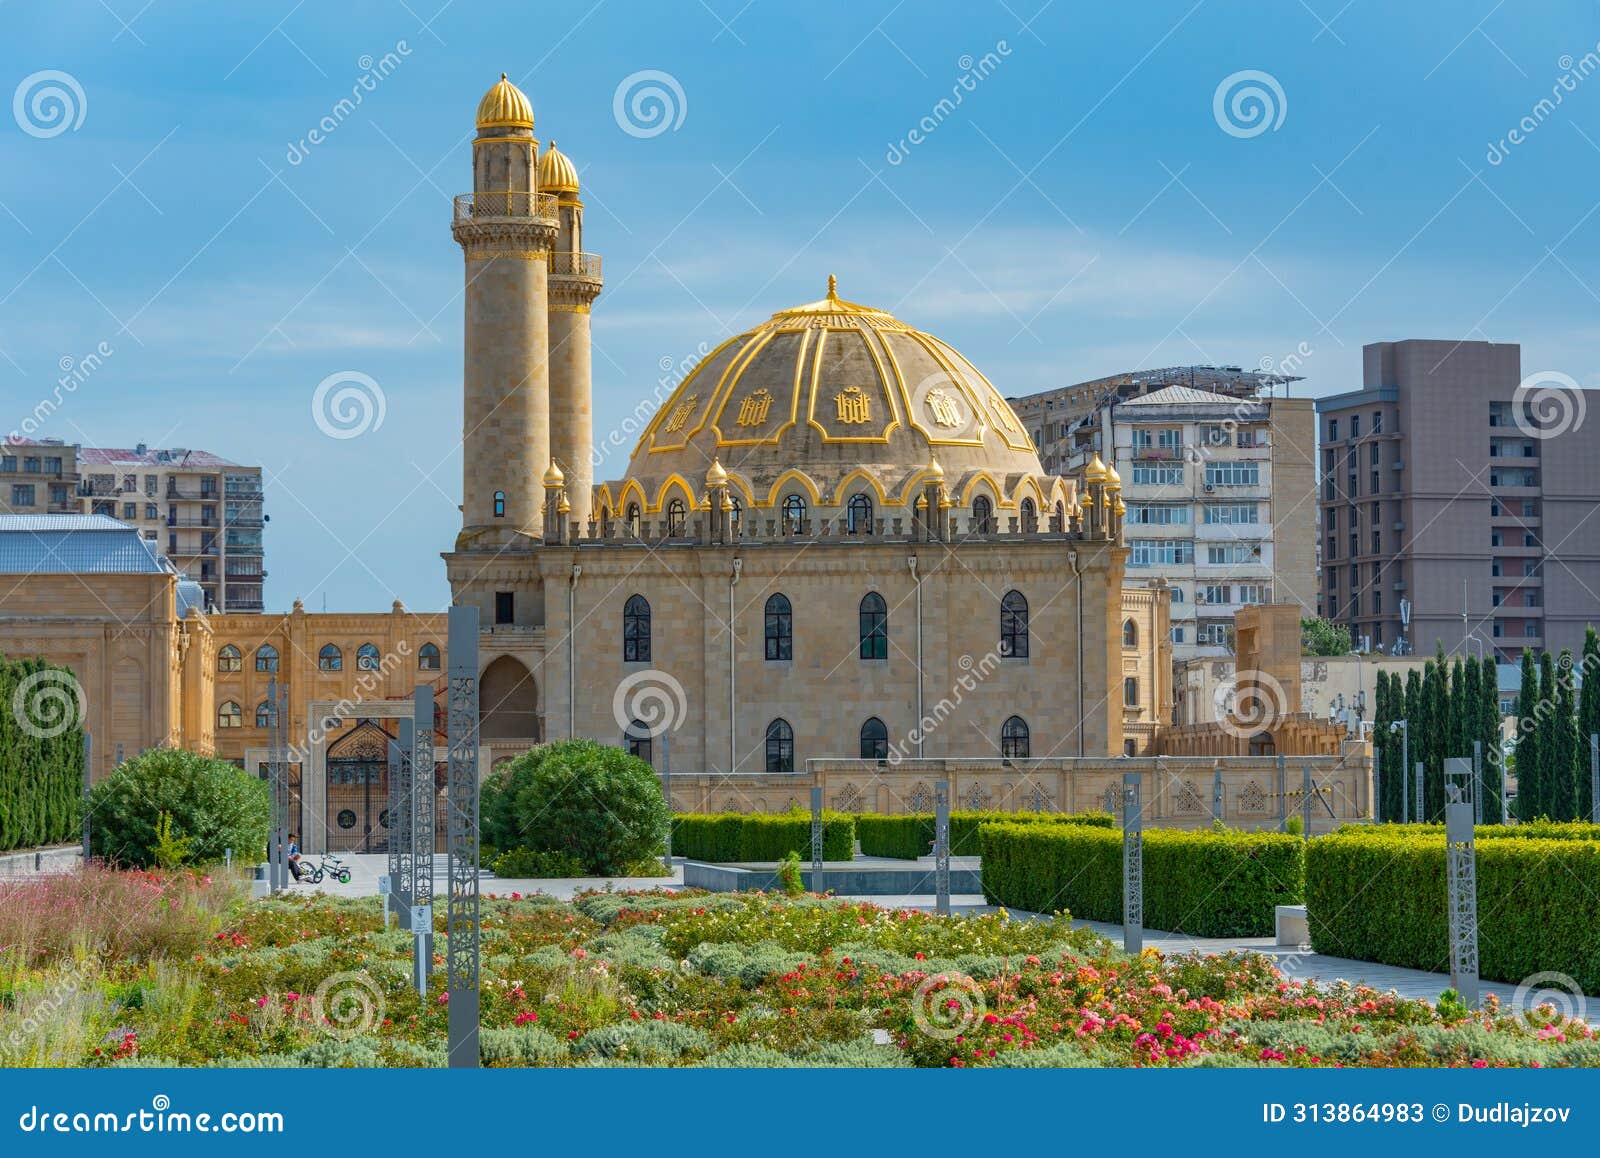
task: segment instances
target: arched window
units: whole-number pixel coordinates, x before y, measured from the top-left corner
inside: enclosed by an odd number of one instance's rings
[[[872,532],[873,518],[873,506],[871,498],[864,494],[857,494],[851,497],[847,505],[847,531],[851,534],[868,534]]]
[[[1066,520],[1066,513],[1064,504],[1058,501],[1055,505],[1055,519],[1057,526],[1053,529],[1059,532],[1065,532],[1069,529]]]
[[[648,662],[651,658],[651,609],[649,603],[642,595],[634,594],[627,599],[624,606],[623,641],[624,662]]]
[[[217,672],[238,672],[242,670],[242,656],[239,648],[232,644],[228,644],[221,648],[217,655]]]
[[[234,729],[242,727],[242,712],[238,703],[230,700],[223,703],[217,710],[217,729]]]
[[[1129,649],[1136,648],[1138,644],[1138,629],[1134,620],[1130,618],[1124,621],[1122,628],[1122,647]]]
[[[418,651],[418,670],[431,671],[438,671],[441,667],[441,658],[439,648],[434,643],[424,643]]]
[[[653,763],[653,742],[649,727],[635,718],[624,732],[624,745],[629,754],[648,763]]]
[[[320,671],[333,672],[342,670],[342,652],[337,646],[330,643],[323,646],[320,650],[318,656],[318,666]]]
[[[1002,724],[1001,737],[1001,754],[1003,758],[1027,758],[1030,754],[1030,731],[1025,721],[1020,716],[1011,716]]]
[[[974,498],[972,506],[973,530],[978,533],[988,533],[992,531],[991,523],[993,512],[992,504],[987,496],[979,495]]]
[[[869,592],[861,601],[859,608],[859,656],[863,659],[887,659],[887,607],[884,599],[878,592]]]
[[[1137,677],[1124,677],[1123,684],[1124,707],[1135,708],[1139,706],[1139,682]]]
[[[263,644],[255,651],[255,670],[261,672],[276,673],[279,669],[279,655],[276,649],[270,645]]]
[[[678,498],[673,498],[666,505],[667,534],[673,536],[679,536],[685,533],[685,525],[686,511],[684,502]]]
[[[800,533],[803,524],[807,517],[807,505],[805,499],[797,494],[791,494],[784,499],[783,506],[783,518],[785,533],[796,534]]]
[[[780,593],[772,596],[766,601],[764,618],[765,656],[766,660],[792,660],[792,608],[788,598]]]
[[[260,702],[255,710],[255,727],[259,729],[266,729],[272,727],[272,704],[270,700]]]
[[[780,718],[772,721],[766,729],[765,741],[766,747],[765,765],[767,773],[792,773],[794,769],[794,743],[793,730],[787,721]]]
[[[505,516],[506,504],[505,492],[501,491],[495,491],[493,498],[493,509],[494,517],[501,518]]]
[[[1002,658],[1026,658],[1029,654],[1029,610],[1027,600],[1020,592],[1013,590],[1006,593],[1002,600],[1000,620],[1000,647]]]
[[[626,520],[630,532],[637,533],[639,525],[640,515],[640,506],[636,503],[631,503],[627,505]]]
[[[1020,505],[1020,515],[1021,531],[1031,534],[1038,531],[1036,506],[1031,498],[1024,498]]]
[[[729,525],[731,533],[737,535],[741,524],[743,507],[741,499],[737,497],[730,497]]]
[[[369,642],[361,645],[357,652],[357,671],[379,671],[381,663],[379,649],[373,644]]]
[[[888,736],[886,727],[882,721],[875,716],[864,722],[860,730],[860,755],[861,759],[884,760],[888,759]]]

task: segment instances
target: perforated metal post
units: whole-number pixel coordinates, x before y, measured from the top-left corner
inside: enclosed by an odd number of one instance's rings
[[[270,822],[269,867],[269,888],[273,894],[286,887],[287,877],[281,802],[281,764],[282,752],[278,706],[277,682],[274,677],[268,683],[268,698],[270,725],[269,734],[268,774]]]
[[[277,691],[277,702],[274,717],[277,722],[278,765],[278,783],[280,807],[279,825],[286,835],[290,826],[290,788],[289,765],[291,756],[289,738],[289,692],[285,685],[279,684]],[[283,881],[287,888],[289,881],[287,840],[284,849]]]
[[[950,785],[948,780],[938,780],[935,786],[935,839],[934,843],[936,900],[936,914],[949,915],[951,911],[950,894]]]
[[[414,695],[411,776],[412,849],[413,933],[415,937],[419,992],[424,992],[427,973],[431,971],[433,944],[432,910],[434,895],[434,859],[436,832],[435,814],[436,802],[434,736],[434,701],[431,686],[423,684],[416,687]]]
[[[399,880],[399,860],[400,838],[398,828],[398,820],[401,813],[399,794],[400,756],[398,745],[391,739],[386,743],[386,777],[387,789],[386,812],[386,871],[380,883],[385,901],[385,928],[387,932],[390,902],[396,895],[396,886]]]
[[[1467,1008],[1477,1009],[1479,1002],[1478,926],[1473,805],[1467,793],[1467,781],[1472,775],[1471,762],[1463,757],[1445,760],[1447,863],[1447,897],[1449,920],[1451,983]]]
[[[812,787],[811,792],[811,855],[813,876],[812,887],[813,891],[821,891],[819,880],[822,872],[824,853],[823,793],[822,787]]]
[[[92,784],[92,736],[86,731],[83,735],[82,802],[82,858],[86,865],[91,857],[91,823],[90,796]]]
[[[1214,771],[1212,801],[1212,816],[1213,822],[1221,822],[1224,812],[1224,786],[1222,770],[1218,768]]]
[[[1473,803],[1475,824],[1484,824],[1484,794],[1482,790],[1482,770],[1483,748],[1481,741],[1474,741],[1471,765],[1472,787],[1471,797]]]
[[[1397,721],[1401,734],[1402,744],[1402,758],[1399,777],[1402,796],[1400,822],[1405,823],[1410,821],[1410,799],[1409,782],[1405,772],[1410,763],[1409,758],[1409,723],[1406,719]]]
[[[1123,919],[1125,952],[1134,955],[1142,953],[1143,946],[1142,885],[1142,832],[1141,773],[1124,773],[1122,785],[1123,823]]]
[[[409,931],[411,927],[411,907],[414,895],[413,881],[414,869],[412,819],[411,757],[414,739],[414,721],[403,717],[399,722],[397,740],[392,742],[398,753],[398,814],[391,820],[391,839],[399,844],[394,860],[396,866],[392,881],[397,906],[398,928]]]
[[[1418,823],[1427,822],[1424,793],[1425,771],[1425,764],[1420,761],[1415,764],[1414,781],[1415,785],[1416,819]]]
[[[668,871],[672,872],[672,831],[675,818],[672,803],[670,749],[670,729],[661,732],[663,765],[661,775],[663,792],[668,812],[668,824],[664,843],[665,851],[663,862]]]
[[[448,612],[447,791],[447,849],[450,889],[447,919],[448,1064],[453,1068],[476,1068],[479,1064],[480,977],[479,794],[478,767],[479,758],[478,613],[476,606],[452,606]]]
[[[1287,777],[1285,757],[1279,754],[1275,761],[1276,767],[1277,789],[1279,804],[1279,818],[1280,822],[1287,820]]]

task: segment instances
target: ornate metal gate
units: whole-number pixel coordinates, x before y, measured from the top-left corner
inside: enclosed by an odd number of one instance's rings
[[[390,735],[372,720],[357,720],[355,729],[330,745],[327,762],[327,849],[336,852],[379,852],[387,850],[390,819],[388,812],[388,770],[387,751]]]

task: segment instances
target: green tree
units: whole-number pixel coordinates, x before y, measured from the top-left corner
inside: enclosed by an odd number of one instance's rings
[[[71,670],[34,658],[9,658],[0,654],[0,851],[77,841],[81,831],[83,750],[80,687]]]
[[[1477,664],[1458,657],[1453,668],[1451,688],[1453,755],[1470,757],[1473,751],[1473,742],[1476,738],[1477,685],[1478,675]]]
[[[94,787],[90,797],[92,824],[91,852],[120,865],[144,867],[155,865],[174,848],[181,848],[189,863],[206,864],[222,861],[229,848],[237,861],[247,863],[265,860],[270,821],[268,791],[265,782],[229,762],[178,749],[151,749],[127,761]]]
[[[1479,691],[1476,732],[1483,747],[1480,790],[1484,801],[1483,818],[1486,824],[1501,824],[1505,818],[1504,802],[1501,798],[1502,779],[1500,769],[1503,759],[1497,666],[1494,658],[1486,656],[1480,664]]]
[[[1594,814],[1591,738],[1600,734],[1600,636],[1591,624],[1587,629],[1582,650],[1582,660],[1580,673],[1581,687],[1578,714],[1579,773],[1578,778],[1579,818],[1593,820]]]
[[[1301,622],[1302,634],[1302,654],[1314,656],[1337,656],[1349,654],[1352,649],[1351,633],[1348,627],[1323,618],[1303,618]]]
[[[1557,700],[1555,658],[1549,651],[1543,651],[1539,658],[1539,689],[1536,716],[1540,735],[1539,754],[1539,793],[1537,801],[1539,816],[1553,817],[1558,794],[1558,730],[1556,718],[1556,704]]]
[[[1398,811],[1394,797],[1395,779],[1393,754],[1400,738],[1390,733],[1391,724],[1397,719],[1392,701],[1390,674],[1380,669],[1377,674],[1375,697],[1373,742],[1376,785],[1374,794],[1376,818],[1381,821],[1391,821],[1397,817]]]
[[[1552,742],[1551,747],[1550,815],[1557,820],[1575,820],[1578,815],[1578,743],[1573,661],[1570,649],[1563,649],[1554,665],[1554,711],[1551,721]]]
[[[580,739],[544,744],[518,756],[485,783],[481,804],[484,842],[502,851],[523,848],[538,852],[563,852],[576,857],[590,874],[615,875],[633,863],[662,853],[670,815],[656,773],[649,764],[619,749]]]
[[[1521,657],[1515,756],[1517,791],[1514,810],[1517,817],[1525,821],[1535,819],[1539,814],[1541,787],[1540,731],[1538,714],[1540,699],[1539,677],[1532,651],[1525,648]]]
[[[1409,765],[1402,770],[1405,778],[1402,793],[1408,801],[1408,819],[1414,820],[1421,816],[1421,806],[1416,794],[1414,768],[1423,758],[1422,740],[1425,732],[1423,717],[1423,693],[1422,676],[1416,668],[1407,671],[1404,695],[1405,717],[1409,722],[1409,732],[1411,739],[1409,750]]]
[[[1442,818],[1444,801],[1443,780],[1443,760],[1450,754],[1448,664],[1441,645],[1435,658],[1426,665],[1423,678],[1423,742],[1425,771],[1423,817],[1431,822]]]

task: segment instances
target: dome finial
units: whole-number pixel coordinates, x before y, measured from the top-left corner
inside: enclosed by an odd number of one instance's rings
[[[543,477],[543,482],[546,487],[561,487],[564,482],[564,474],[554,458],[551,458],[548,468]]]
[[[476,121],[478,129],[532,129],[534,124],[533,110],[527,96],[509,80],[506,73],[502,73],[501,79],[486,92],[478,105]]]
[[[827,297],[832,300],[837,300],[837,280],[835,275],[831,274],[828,277]]]
[[[706,478],[707,485],[713,487],[727,485],[728,477],[726,470],[722,466],[718,457],[714,456],[713,461],[707,473]]]

